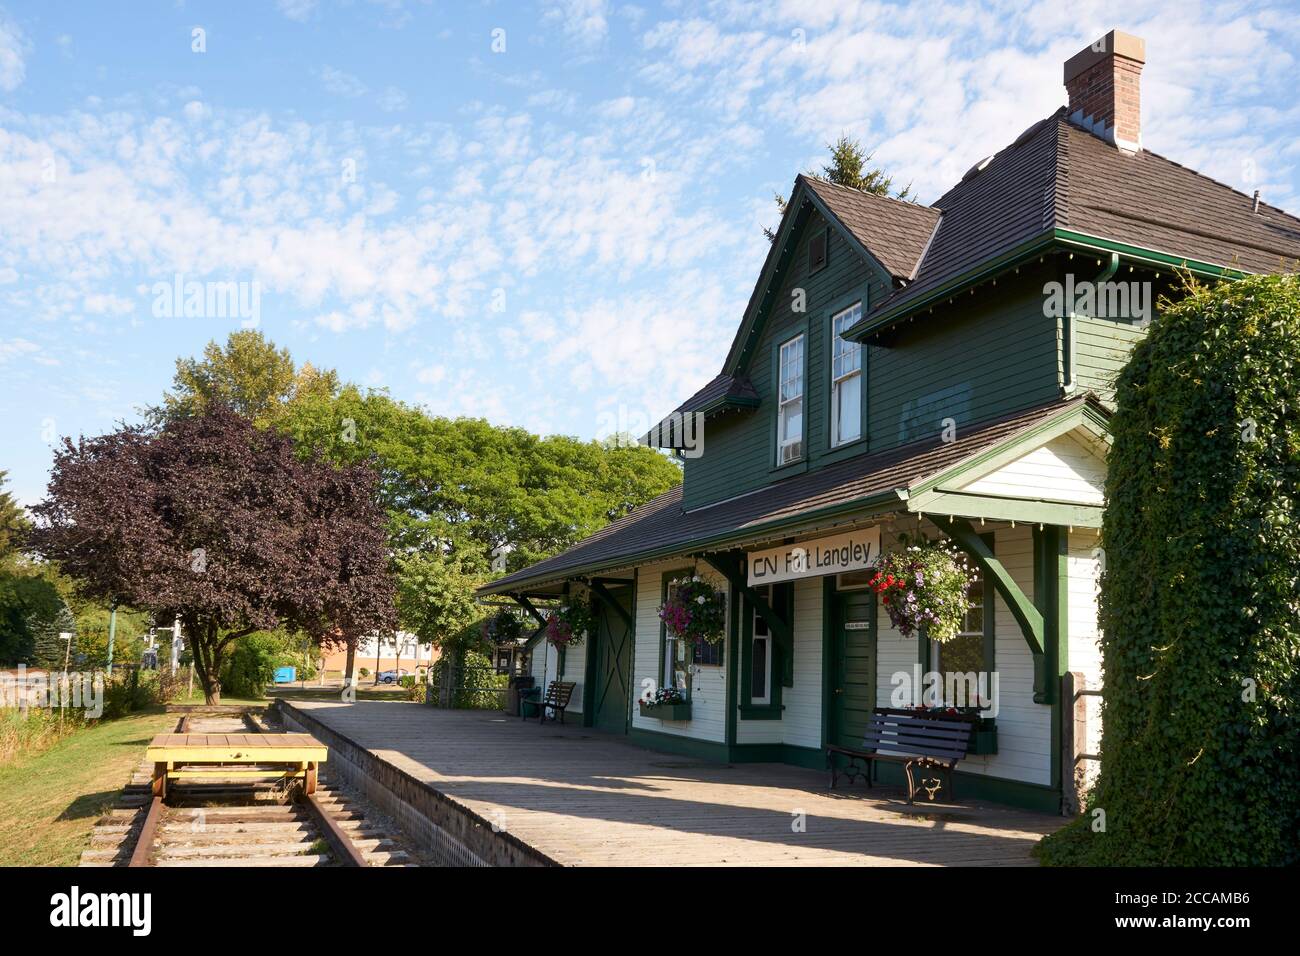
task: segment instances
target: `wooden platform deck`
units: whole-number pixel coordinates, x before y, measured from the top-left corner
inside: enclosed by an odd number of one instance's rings
[[[828,790],[825,774],[781,764],[717,764],[655,752],[588,729],[522,720],[496,712],[441,710],[404,702],[360,701],[350,704],[295,700],[294,706],[565,865],[970,865],[1034,865],[1029,851],[1040,837],[1065,825],[1066,819],[980,803],[909,808],[898,789],[854,786]]]

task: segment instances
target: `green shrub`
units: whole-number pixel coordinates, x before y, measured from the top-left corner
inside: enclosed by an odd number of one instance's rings
[[[296,667],[298,680],[313,680],[316,672],[309,654],[305,665],[302,639],[276,632],[258,632],[239,639],[223,663],[221,675],[222,692],[233,697],[262,698],[268,685],[273,681],[275,669],[286,666]]]
[[[1045,842],[1040,853],[1045,862],[1132,865],[1268,865],[1300,862],[1300,578],[1300,278],[1254,277],[1209,288],[1192,287],[1183,301],[1167,306],[1118,379],[1103,534],[1106,561],[1101,593],[1104,662],[1104,733],[1101,774],[1084,821]],[[1105,832],[1092,832],[1094,810],[1105,811]]]
[[[475,650],[463,650],[451,656],[458,657],[459,663],[452,661],[435,663],[429,670],[429,683],[433,688],[431,698],[435,703],[442,699],[442,684],[444,680],[451,679],[451,706],[460,709],[501,709],[505,703],[505,691],[509,683],[509,676],[497,673],[489,657]]]

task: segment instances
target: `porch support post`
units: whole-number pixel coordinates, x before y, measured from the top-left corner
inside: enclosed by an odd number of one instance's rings
[[[784,651],[783,686],[792,686],[793,638],[792,623],[779,615],[764,597],[748,585],[744,552],[718,552],[700,555],[703,560],[718,571],[739,594],[752,606],[768,625],[769,630],[777,644]]]
[[[593,594],[622,620],[630,632],[635,632],[635,625],[634,620],[624,607],[610,593],[603,583],[593,579],[587,583]]]
[[[963,551],[972,559],[1005,602],[1019,625],[1032,656],[1034,676],[1033,702],[1046,704],[1052,701],[1052,690],[1047,657],[1046,620],[1042,611],[1021,589],[1004,565],[993,553],[966,519],[945,517],[927,514],[927,518],[939,528]],[[1035,579],[1039,577],[1041,563],[1035,561]]]

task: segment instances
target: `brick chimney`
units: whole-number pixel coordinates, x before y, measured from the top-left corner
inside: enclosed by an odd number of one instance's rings
[[[1140,76],[1145,60],[1145,44],[1143,39],[1114,29],[1064,63],[1064,81],[1068,94],[1068,113],[1071,120],[1125,151],[1136,152],[1141,149],[1140,116]]]

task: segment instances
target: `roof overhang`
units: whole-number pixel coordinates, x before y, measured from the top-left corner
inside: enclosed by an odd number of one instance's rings
[[[565,582],[624,571],[641,564],[704,553],[757,546],[778,539],[838,529],[891,514],[927,514],[1084,527],[1100,527],[1101,507],[1048,499],[1004,498],[960,493],[961,486],[1070,431],[1081,430],[1094,442],[1109,444],[1109,413],[1093,397],[1077,402],[906,487],[898,487],[783,518],[752,523],[659,548],[648,548],[531,576],[516,576],[478,588],[478,595],[522,593],[537,596],[558,596]]]
[[[1012,272],[1048,253],[1064,250],[1109,256],[1113,253],[1131,264],[1156,269],[1184,270],[1202,278],[1217,279],[1237,279],[1251,273],[1231,266],[1205,262],[1170,253],[1134,246],[1113,240],[1062,229],[1051,229],[946,281],[920,296],[867,315],[843,334],[846,338],[860,342],[914,317],[919,313],[950,301],[958,294]]]
[[[551,589],[570,581],[598,573],[609,573],[641,564],[701,553],[758,545],[775,539],[834,529],[858,521],[906,510],[907,490],[898,488],[771,522],[762,522],[699,538],[686,545],[676,544],[668,547],[629,553],[612,562],[608,559],[574,567],[561,572],[540,575],[534,579],[524,578],[498,584],[490,583],[476,590],[477,595],[524,593],[536,594],[541,589]]]

